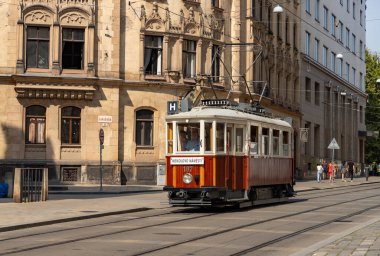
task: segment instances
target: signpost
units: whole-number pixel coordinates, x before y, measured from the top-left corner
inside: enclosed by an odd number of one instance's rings
[[[102,151],[104,147],[103,145],[104,143],[104,130],[102,128],[99,130],[99,134],[100,150],[100,191],[103,191],[102,182],[103,171],[102,162]]]
[[[334,150],[336,149],[340,149],[340,147],[337,142],[335,138],[333,138],[328,147],[328,149],[332,149],[333,150],[332,153],[332,161],[334,161]]]

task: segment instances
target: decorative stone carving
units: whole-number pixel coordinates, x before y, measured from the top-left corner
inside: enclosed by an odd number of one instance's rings
[[[35,10],[28,12],[25,16],[25,22],[29,24],[52,24],[53,22],[53,18],[52,14],[48,13],[47,11],[41,10]]]
[[[68,12],[61,16],[61,24],[70,25],[87,26],[88,24],[88,16],[87,18],[80,13],[78,12]]]
[[[161,31],[161,32],[165,31],[165,22],[160,15],[158,11],[158,4],[154,2],[153,5],[153,10],[151,15],[145,20],[145,24],[142,25],[148,30]],[[144,22],[144,18],[142,21]],[[170,18],[169,19],[170,21]]]

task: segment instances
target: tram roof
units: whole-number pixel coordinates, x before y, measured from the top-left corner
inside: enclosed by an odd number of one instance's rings
[[[279,119],[266,117],[254,114],[243,112],[237,109],[230,108],[226,108],[203,106],[199,107],[194,107],[191,111],[185,112],[181,112],[177,114],[167,116],[165,120],[178,120],[187,119],[191,120],[198,119],[211,119],[232,120],[236,121],[241,120],[247,120],[261,122],[283,126],[292,127],[288,122]]]

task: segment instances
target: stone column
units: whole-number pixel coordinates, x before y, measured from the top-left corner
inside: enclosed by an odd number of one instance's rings
[[[88,70],[87,72],[88,76],[93,76],[95,75],[94,64],[94,43],[95,41],[94,36],[95,24],[91,23],[88,28],[88,48],[87,52],[88,56],[88,62],[87,67],[88,65]]]
[[[202,74],[202,46],[203,42],[202,39],[200,39],[197,41],[196,58],[196,74],[198,75]]]
[[[145,35],[142,33],[140,33],[139,51],[139,60],[140,66],[139,70],[140,76],[140,80],[144,80],[144,41]]]
[[[169,38],[166,34],[163,39],[163,45],[162,54],[163,56],[162,61],[162,71],[164,75],[167,82],[170,82],[168,74],[168,69],[169,65],[168,61],[170,61],[169,43]]]
[[[183,49],[183,45],[184,41],[183,40],[183,36],[180,36],[179,40],[178,41],[177,52],[177,56],[173,59],[177,60],[177,62],[175,68],[175,69],[179,71],[180,77],[179,75],[180,83],[183,83]]]
[[[23,20],[19,19],[17,23],[17,54],[16,73],[19,74],[23,73],[25,72],[24,61],[24,24]]]
[[[57,21],[53,23],[53,28],[52,47],[52,73],[55,75],[59,75],[61,70],[60,65],[59,57],[60,41],[60,25],[58,21]]]

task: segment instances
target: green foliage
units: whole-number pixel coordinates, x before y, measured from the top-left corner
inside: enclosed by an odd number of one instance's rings
[[[367,131],[380,131],[380,84],[376,84],[376,80],[380,78],[380,56],[374,53],[372,53],[366,50],[366,76],[365,78],[366,92],[368,95],[368,100],[366,110],[366,121]],[[380,160],[380,138],[368,137],[366,141],[365,152],[366,150],[366,155],[365,159],[366,163],[379,162]]]

